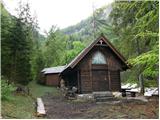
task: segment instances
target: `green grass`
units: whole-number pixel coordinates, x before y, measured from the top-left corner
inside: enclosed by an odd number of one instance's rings
[[[44,94],[48,92],[53,93],[53,95],[58,95],[59,93],[57,89],[55,87],[51,86],[47,86],[38,84],[34,81],[33,81],[27,86],[30,88],[30,92],[32,95],[32,96],[36,98],[39,97],[43,96]]]
[[[35,102],[32,98],[28,96],[16,95],[12,95],[13,99],[12,97],[12,100],[6,101],[2,101],[2,110],[1,108],[2,116],[5,118],[16,118],[20,119],[25,118],[23,119],[27,118],[30,119],[28,118],[32,119],[30,118],[36,118],[35,115]]]
[[[37,83],[33,81],[27,86],[30,88],[30,92],[32,96],[33,97],[31,97],[27,95],[17,94],[13,94],[12,93],[11,98],[10,100],[2,101],[1,103],[2,105],[1,109],[2,117],[5,118],[14,118],[23,119],[21,118],[28,119],[26,118],[31,119],[33,118],[34,120],[36,117],[36,110],[35,106],[36,98],[39,97],[43,96],[46,92],[53,93],[53,95],[59,95],[59,94],[58,90],[54,87],[52,87],[36,84]]]

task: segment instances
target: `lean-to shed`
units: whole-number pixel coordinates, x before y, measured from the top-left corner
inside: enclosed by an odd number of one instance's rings
[[[43,76],[42,78],[44,82],[46,85],[55,86],[59,86],[60,78],[59,76],[62,71],[64,70],[65,66],[59,66],[57,67],[46,68],[41,71],[41,72]]]

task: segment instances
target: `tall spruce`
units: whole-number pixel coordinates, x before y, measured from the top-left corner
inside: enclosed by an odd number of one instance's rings
[[[1,73],[11,81],[9,82],[13,82],[23,84],[25,85],[26,84],[32,79],[31,72],[31,63],[30,65],[32,46],[32,32],[33,24],[32,18],[30,14],[30,9],[28,4],[29,3],[25,4],[20,3],[19,5],[18,14],[18,18],[14,17],[13,17],[10,15],[12,19],[12,27],[9,27],[9,32],[6,36],[5,33],[2,37],[2,39],[5,39],[2,42],[2,54],[3,52],[2,60],[2,64],[3,62],[5,66],[3,66],[2,70],[3,72]],[[7,29],[7,25],[4,20],[7,18],[3,17],[2,20],[3,23],[1,24],[5,24],[4,29]],[[8,49],[8,53],[4,50]]]
[[[1,2],[1,74],[7,78],[8,80],[10,77],[10,71],[9,73],[11,66],[11,55],[12,57],[10,46],[11,42],[10,44],[10,36],[11,32],[10,30],[13,25],[13,18],[11,16],[6,10],[3,4]]]
[[[19,9],[19,16],[17,20],[17,26],[15,27],[19,27],[19,32],[18,29],[15,33],[19,34],[19,37],[16,39],[19,40],[17,48],[17,55],[18,53],[17,60],[17,69],[16,67],[17,75],[17,81],[22,84],[27,84],[31,79],[32,81],[31,66],[31,57],[33,45],[33,22],[34,24],[33,19],[31,16],[29,4],[27,3],[23,5],[20,2]]]

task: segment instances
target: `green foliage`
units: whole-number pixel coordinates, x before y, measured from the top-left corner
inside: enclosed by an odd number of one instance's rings
[[[61,65],[65,63],[64,56],[65,56],[66,40],[66,36],[58,30],[55,30],[57,29],[52,27],[47,36],[46,40],[47,40],[44,47],[43,47],[45,66],[47,67]]]
[[[40,77],[40,73],[42,72],[40,72],[44,67],[45,66],[44,57],[41,46],[40,48],[36,48],[34,52],[33,50],[31,61],[32,66],[31,70],[32,72],[33,80],[39,81],[41,78]]]
[[[158,60],[159,62],[158,55],[158,46],[156,47],[154,47],[153,50],[151,50],[138,56],[135,58],[130,59],[129,62],[133,64],[133,66],[135,66],[139,65],[143,67],[142,74],[143,72],[144,76],[149,77],[153,79],[157,79],[158,73]]]
[[[10,68],[12,60],[11,62],[11,56],[12,52],[11,54],[10,41],[10,36],[11,32],[10,30],[13,25],[13,20],[11,16],[6,10],[3,5],[2,3],[1,6],[1,61],[2,75],[6,75],[4,76],[9,78],[10,76],[10,72],[8,72]]]
[[[71,44],[73,45],[73,49],[68,50],[66,54],[66,63],[68,63],[72,60],[84,49],[85,45],[79,41],[75,41]]]
[[[130,75],[128,75],[130,80],[135,80],[139,79],[139,74],[143,74],[146,79],[157,79],[158,73],[158,66],[157,68],[158,62],[158,42],[159,30],[157,26],[158,26],[159,17],[158,12],[159,14],[159,2],[157,1],[117,1],[111,5],[114,7],[110,15],[113,27],[113,30],[119,38],[120,39],[115,41],[115,44],[119,49],[124,56],[128,59],[130,59],[129,62],[133,65],[132,72],[128,73]]]
[[[76,36],[70,36],[66,35],[59,30],[53,26],[49,32],[47,34],[46,42],[43,48],[43,49],[44,63],[46,67],[48,67],[60,65],[68,64],[72,59],[76,57],[81,50],[85,47],[83,43],[80,41],[78,41]]]
[[[2,101],[6,100],[10,100],[12,98],[11,96],[12,92],[16,89],[15,88],[12,84],[9,84],[7,80],[3,79],[1,81],[1,99]]]
[[[11,69],[11,74],[12,78],[11,79],[15,82],[17,82],[23,84],[27,84],[31,79],[31,73],[30,68],[31,70],[30,60],[30,56],[31,48],[29,44],[32,42],[27,39],[26,30],[23,29],[23,23],[21,21],[17,20],[16,21],[15,26],[11,29],[12,33],[10,40],[11,45],[10,49],[11,47],[12,56],[10,60],[12,60]]]
[[[28,82],[32,80],[31,67],[31,57],[33,45],[33,29],[34,29],[36,25],[33,20],[33,19],[30,14],[30,9],[28,4],[21,5],[23,4],[21,2],[18,9],[18,13],[19,11],[18,18],[17,18],[13,16],[8,13],[2,3],[1,5],[2,9],[2,34],[2,75],[6,77],[9,81],[22,84],[28,84]]]
[[[157,81],[153,80],[145,80],[144,82],[144,86],[147,87],[158,87],[158,85]]]

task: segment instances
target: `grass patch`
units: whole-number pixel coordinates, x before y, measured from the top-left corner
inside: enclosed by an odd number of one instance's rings
[[[33,119],[37,118],[36,115],[36,108],[35,101],[36,103],[36,98],[39,97],[43,96],[46,92],[51,93],[54,95],[59,95],[59,94],[58,90],[54,87],[51,87],[37,84],[35,81],[33,81],[27,86],[30,88],[30,92],[32,96],[32,97],[27,95],[17,94],[13,94],[11,95],[12,99],[10,100],[3,100],[1,103],[1,110],[2,116],[3,118],[7,118],[28,119]]]
[[[2,111],[2,117],[5,118],[15,118],[22,119],[22,118],[26,119],[26,118],[30,119],[32,118],[36,118],[35,115],[35,102],[32,98],[28,96],[16,95],[12,95],[13,99],[8,101],[2,101],[2,108],[1,113]]]
[[[58,89],[52,86],[47,86],[38,84],[34,81],[33,81],[27,86],[30,88],[30,92],[32,96],[36,98],[39,97],[43,96],[45,93],[51,93],[56,96],[57,95],[59,95],[59,91],[57,90]]]

